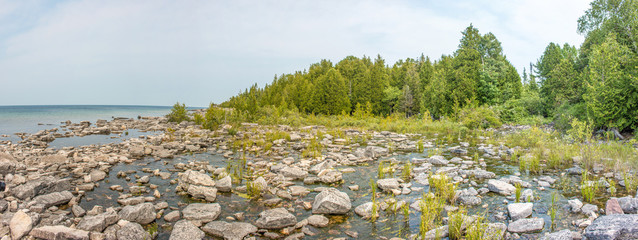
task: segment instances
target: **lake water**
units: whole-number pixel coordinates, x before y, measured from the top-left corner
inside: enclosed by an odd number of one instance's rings
[[[69,120],[75,123],[82,121],[90,121],[93,125],[98,119],[111,120],[115,117],[137,118],[139,116],[163,116],[170,112],[171,106],[134,106],[112,105],[30,105],[28,106],[0,106],[0,135],[9,135],[9,137],[0,138],[0,140],[18,141],[20,139],[13,134],[20,132],[33,133],[41,130],[54,128],[60,126],[62,122]]]

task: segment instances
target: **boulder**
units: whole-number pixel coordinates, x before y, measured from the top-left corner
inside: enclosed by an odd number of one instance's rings
[[[196,171],[190,170],[188,170],[182,174],[178,180],[178,185],[177,190],[187,191],[189,185],[197,185],[202,186],[213,187],[215,186],[215,182],[209,175]]]
[[[512,221],[517,221],[515,220],[526,218],[532,214],[533,204],[534,203],[512,203],[514,204],[509,204],[507,207],[510,217]]]
[[[62,225],[58,225],[54,226],[46,226],[35,228],[31,230],[30,235],[34,237],[39,239],[52,240],[61,240],[65,239],[70,240],[89,240],[89,232],[82,230],[70,228]]]
[[[343,179],[343,174],[340,172],[336,170],[330,169],[329,169],[321,171],[318,175],[318,176],[321,182],[328,184],[337,183],[342,181]]]
[[[310,225],[316,227],[324,227],[328,226],[329,222],[329,219],[326,217],[322,215],[311,215],[311,216],[307,218],[309,226]]]
[[[638,213],[638,198],[635,198],[627,196],[628,197],[622,197],[617,199],[618,202],[621,208],[625,214],[634,214]]]
[[[428,159],[429,162],[434,165],[446,165],[450,162],[447,160],[442,156],[438,155],[435,155],[429,158]]]
[[[24,236],[31,231],[31,230],[33,226],[33,221],[30,216],[25,213],[21,210],[15,213],[11,219],[9,223],[9,227],[11,231],[11,238],[14,239],[20,239]]]
[[[196,226],[189,220],[181,220],[174,224],[169,240],[178,240],[185,239],[200,240],[205,237],[205,233]]]
[[[214,202],[216,199],[217,189],[214,187],[210,187],[194,185],[189,185],[187,192],[190,195],[194,198],[199,199],[204,199],[209,202]]]
[[[90,216],[86,216],[78,223],[77,228],[82,230],[98,232],[102,232],[105,228],[117,222],[120,218],[116,213],[114,209],[110,208],[105,212],[97,215]]]
[[[638,239],[638,215],[634,214],[616,214],[614,215],[607,215],[599,217],[593,221],[591,225],[586,228],[583,233],[584,238],[591,240],[616,239]]]
[[[0,156],[0,174],[4,175],[11,174],[15,173],[17,162],[11,156],[7,154],[9,156],[6,158]],[[0,153],[0,154],[4,154],[2,153]]]
[[[397,179],[395,178],[390,178],[388,179],[381,179],[377,180],[377,186],[384,191],[391,191],[395,189],[400,189],[400,185]]]
[[[587,215],[591,214],[592,213],[597,213],[598,209],[598,206],[591,204],[586,204],[581,208],[581,212]]]
[[[165,215],[164,218],[165,221],[169,222],[178,221],[176,220],[180,219],[181,215],[179,211],[175,210],[175,211],[170,212]]]
[[[44,205],[44,208],[48,208],[52,206],[55,206],[68,203],[73,197],[72,193],[68,191],[61,191],[63,192],[58,192],[42,195],[35,197],[33,201],[38,204],[40,204]]]
[[[351,204],[349,196],[345,193],[338,190],[334,188],[327,188],[316,196],[312,208],[312,214],[344,214],[351,210]]]
[[[141,203],[143,204],[125,206],[119,213],[120,218],[128,221],[135,222],[146,225],[154,221],[156,217],[155,206],[151,203]]]
[[[363,152],[363,157],[378,158],[378,157],[385,156],[389,154],[389,150],[386,148],[381,147],[377,146],[367,146],[365,149],[364,154]],[[362,156],[358,156],[361,157],[362,157]]]
[[[508,225],[508,231],[511,232],[516,233],[520,233],[537,232],[542,230],[544,226],[544,220],[541,218],[526,218],[524,219],[520,219],[513,222]]]
[[[516,189],[514,186],[506,182],[498,180],[491,179],[489,180],[488,181],[488,189],[493,192],[506,196],[509,196],[515,193]]]
[[[199,221],[205,223],[215,220],[219,216],[221,212],[221,206],[217,203],[191,203],[187,207],[183,209],[182,214],[183,218],[189,220],[195,221]]]
[[[208,223],[204,226],[202,228],[203,231],[213,236],[225,239],[226,240],[241,240],[250,234],[257,232],[258,228],[250,223],[238,222],[232,222],[230,223],[222,221],[213,221]]]
[[[568,200],[568,203],[572,212],[575,213],[580,212],[581,208],[582,208],[583,204],[579,199],[570,199],[572,200]]]
[[[372,215],[372,209],[373,203],[371,202],[366,202],[356,207],[354,210],[355,213],[365,219],[367,219],[371,217]],[[378,212],[377,215],[378,217]]]
[[[615,198],[610,198],[606,203],[605,210],[605,214],[607,215],[620,214],[624,214],[624,212],[619,204],[618,200]]]
[[[90,181],[87,182],[95,182],[100,181],[106,178],[107,174],[106,172],[99,170],[94,170],[89,173],[90,178]]]
[[[232,178],[228,175],[227,175],[216,182],[216,187],[218,191],[223,192],[231,192],[232,188]]]
[[[264,211],[259,214],[259,217],[255,223],[257,227],[265,229],[280,229],[286,227],[296,225],[297,221],[296,217],[283,208],[277,208]]]
[[[146,231],[144,229],[139,223],[132,222],[128,222],[117,231],[116,234],[118,240],[144,240],[153,239],[151,235]]]
[[[29,181],[12,189],[11,192],[16,198],[23,199],[32,198],[39,195],[57,192],[65,191],[71,189],[71,178],[59,179],[52,177],[42,177],[42,178],[34,180]]]
[[[291,178],[294,180],[303,180],[307,175],[308,177],[308,172],[301,169],[297,167],[289,167],[287,166],[285,167],[279,171],[283,176]]]
[[[566,229],[548,234],[547,235],[542,237],[541,240],[571,240],[573,239],[571,230]]]

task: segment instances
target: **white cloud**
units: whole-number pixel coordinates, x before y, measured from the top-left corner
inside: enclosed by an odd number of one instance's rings
[[[423,53],[435,59],[456,49],[462,30],[472,22],[482,33],[493,32],[503,44],[505,53],[520,71],[528,62],[536,60],[550,41],[579,45],[582,40],[576,33],[576,20],[589,5],[579,0],[561,1],[463,1],[450,4],[402,1],[179,1],[119,1],[102,2],[92,1],[68,1],[49,6],[35,6],[30,2],[0,9],[0,26],[13,26],[0,29],[0,77],[4,90],[0,97],[0,104],[137,104],[170,105],[177,100],[193,105],[205,106],[209,101],[220,102],[255,82],[263,84],[271,81],[274,74],[288,73],[303,69],[323,58],[337,61],[348,55],[383,56],[390,64],[399,59],[418,56]],[[0,0],[0,6],[12,2]],[[28,99],[20,92],[30,92]]]

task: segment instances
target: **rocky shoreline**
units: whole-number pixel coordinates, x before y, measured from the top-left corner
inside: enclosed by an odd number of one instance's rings
[[[236,130],[227,125],[216,131],[205,130],[191,123],[172,124],[161,116],[135,119],[117,118],[110,121],[72,123],[68,121],[60,127],[32,134],[18,134],[23,140],[15,144],[7,142],[0,144],[0,173],[7,185],[6,191],[0,194],[0,235],[4,239],[199,239],[207,238],[247,239],[358,238],[356,229],[340,231],[329,229],[330,237],[322,229],[345,223],[339,216],[369,220],[374,214],[372,201],[353,205],[361,197],[364,186],[353,184],[348,178],[363,170],[361,166],[377,165],[381,158],[389,162],[391,172],[400,172],[405,166],[392,157],[399,152],[418,152],[418,141],[423,141],[423,147],[429,149],[435,147],[435,142],[420,135],[340,130],[348,139],[330,135],[320,126],[309,126],[297,129],[286,126],[262,126],[246,123]],[[463,186],[454,193],[455,203],[461,206],[488,208],[483,199],[493,195],[504,199],[486,227],[486,235],[493,239],[638,239],[638,197],[610,198],[604,209],[573,198],[561,210],[579,219],[572,223],[573,228],[548,232],[546,219],[532,216],[541,210],[534,194],[554,186],[557,177],[540,176],[534,181],[525,181],[515,174],[500,175],[486,169],[490,159],[499,159],[512,154],[513,150],[506,147],[461,142],[447,147],[439,154],[424,158],[413,157],[409,160],[414,167],[409,173],[411,181],[392,176],[375,180],[382,196],[393,196],[380,201],[379,212],[409,206],[409,215],[418,216],[420,198],[406,196],[420,195],[429,184],[430,176],[443,176]],[[58,138],[77,137],[98,134],[125,134],[129,128],[152,134],[115,143],[55,149],[47,148],[48,144]],[[241,211],[228,212],[229,205],[218,203],[220,196],[240,197],[261,209],[256,217],[247,216]],[[177,162],[177,157],[199,153],[216,154],[226,159],[228,166],[214,166],[204,161]],[[427,233],[425,238],[447,237],[450,226],[444,225]],[[524,187],[521,204],[512,202],[516,184]],[[482,158],[477,162],[468,156],[468,152],[479,152]],[[134,166],[141,168],[115,171],[116,166]],[[144,166],[149,162],[167,166],[161,169]],[[477,218],[469,214],[463,221],[466,226]],[[583,170],[577,165],[566,171],[580,174]],[[381,239],[400,239],[398,235],[375,236]],[[185,201],[167,200],[169,195],[181,196]],[[282,137],[262,137],[274,132],[283,133]],[[417,238],[418,229],[404,237],[412,239]],[[111,177],[119,179],[128,184],[112,184]],[[94,195],[96,189],[103,189],[110,194]],[[617,179],[622,180],[618,174],[601,172]],[[457,207],[451,204],[444,211],[452,211]],[[167,186],[157,185],[156,181],[167,181]]]

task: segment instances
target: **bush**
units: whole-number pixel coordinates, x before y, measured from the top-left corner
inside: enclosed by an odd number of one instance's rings
[[[555,110],[553,120],[556,129],[565,132],[571,128],[571,123],[573,119],[584,120],[584,117],[587,116],[585,103],[579,103],[572,105],[568,104],[564,104]]]
[[[458,121],[466,127],[470,129],[484,128],[493,128],[500,127],[502,124],[499,118],[497,113],[490,108],[484,106],[478,107],[470,107],[465,108],[460,111],[458,117]]]
[[[183,121],[190,121],[190,117],[188,116],[185,104],[180,104],[178,101],[172,108],[170,113],[165,116],[167,117],[169,122],[174,122],[179,123]]]

